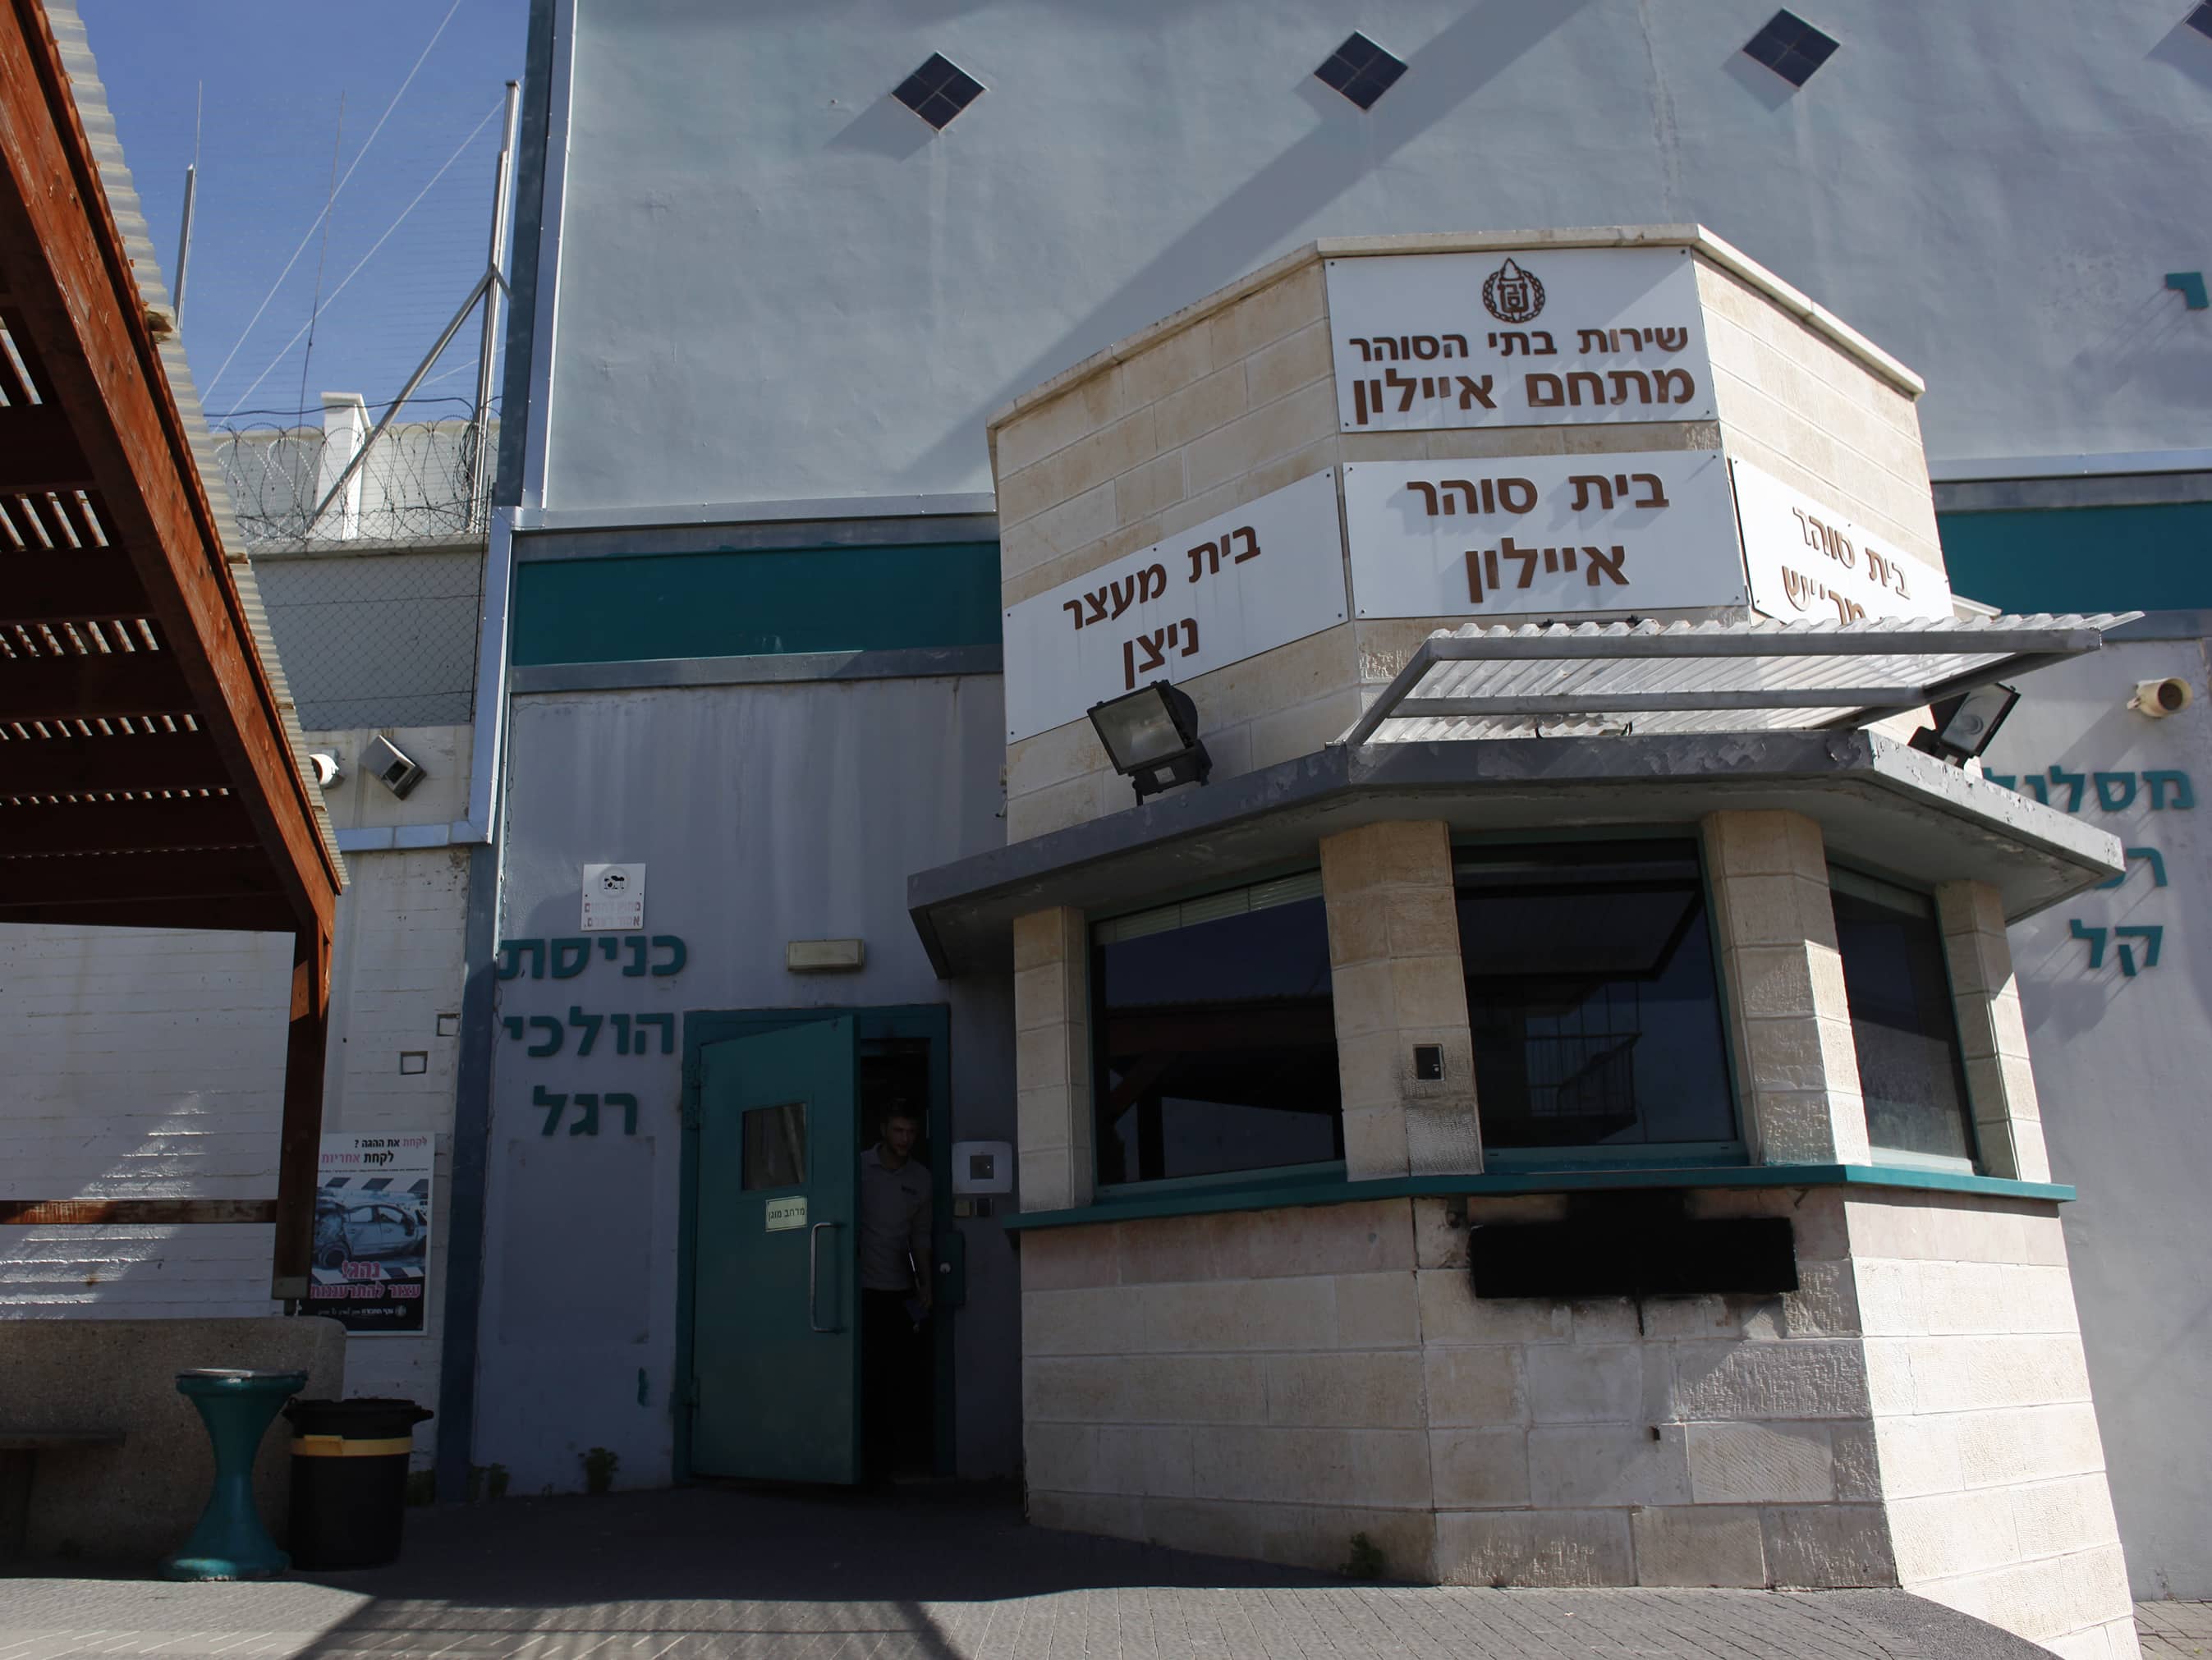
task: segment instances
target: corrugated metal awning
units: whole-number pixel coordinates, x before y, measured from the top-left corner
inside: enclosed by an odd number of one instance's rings
[[[1711,733],[1860,727],[2005,678],[2100,648],[2105,631],[2142,614],[2131,612],[1799,623],[1759,622],[1469,626],[1431,635],[1341,741],[1423,742],[1468,739]]]

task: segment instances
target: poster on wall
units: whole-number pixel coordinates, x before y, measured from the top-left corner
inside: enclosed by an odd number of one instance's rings
[[[1346,621],[1345,575],[1334,469],[1320,471],[1017,604],[1004,611],[1006,708],[1010,743],[1082,719],[1091,706],[1159,679],[1180,683],[1305,637]]]
[[[1950,587],[1945,571],[1877,538],[1831,508],[1743,461],[1730,462],[1753,605],[1761,614],[1782,622],[1852,622],[1873,617],[1949,619],[1954,614]]]
[[[1530,249],[1330,259],[1325,263],[1328,307],[1341,429],[1349,432],[1561,424],[1702,421],[1716,415],[1694,260],[1683,247]]]
[[[1356,613],[1362,617],[1466,617],[1469,620],[1742,605],[1747,593],[1724,464],[1718,452],[1672,452],[1346,464],[1345,501]]]
[[[427,1268],[431,1220],[433,1136],[424,1133],[374,1135],[331,1134],[322,1139],[311,1257],[309,1312],[337,1319],[350,1334],[361,1335],[420,1335],[427,1329]]]

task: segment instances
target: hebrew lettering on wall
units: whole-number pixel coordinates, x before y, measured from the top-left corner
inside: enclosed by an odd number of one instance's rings
[[[1341,428],[1346,432],[1590,422],[1711,420],[1711,375],[1692,259],[1685,249],[1634,247],[1334,258],[1326,266]]]
[[[1488,616],[1742,604],[1744,576],[1734,550],[1734,520],[1724,465],[1711,451],[1658,453],[1498,458],[1485,460],[1352,463],[1345,466],[1345,500],[1357,614],[1363,617]]]

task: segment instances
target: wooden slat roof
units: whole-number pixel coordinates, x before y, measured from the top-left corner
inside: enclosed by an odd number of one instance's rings
[[[79,20],[67,5],[0,0],[0,920],[326,930],[343,871],[246,562],[237,539],[155,257]]]

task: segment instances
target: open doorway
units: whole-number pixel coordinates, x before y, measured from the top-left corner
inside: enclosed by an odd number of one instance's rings
[[[857,1237],[861,1305],[860,1358],[864,1473],[870,1481],[915,1480],[937,1475],[935,1335],[947,1313],[935,1307],[938,1173],[941,1164],[930,1131],[931,1042],[921,1037],[886,1037],[861,1042],[859,1070],[862,1172]]]

